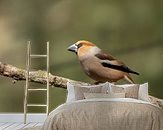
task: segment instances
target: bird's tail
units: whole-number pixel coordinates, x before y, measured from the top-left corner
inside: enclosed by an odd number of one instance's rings
[[[139,73],[134,71],[130,69],[129,72],[130,73],[134,74],[139,75]]]
[[[130,72],[137,75],[140,75],[138,72],[132,71]]]

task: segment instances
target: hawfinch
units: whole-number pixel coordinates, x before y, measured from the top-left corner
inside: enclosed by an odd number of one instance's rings
[[[103,51],[94,44],[88,41],[87,41],[81,40],[83,41],[79,41],[72,45],[68,47],[68,50],[76,53],[82,67],[85,73],[91,78],[97,82],[104,82],[108,81],[109,82],[113,82],[113,83],[121,79],[125,79],[126,80],[130,83],[134,83],[134,82],[129,73],[130,73],[138,75],[140,74],[136,72],[127,67],[123,62],[117,59],[111,55],[109,54],[104,53]]]

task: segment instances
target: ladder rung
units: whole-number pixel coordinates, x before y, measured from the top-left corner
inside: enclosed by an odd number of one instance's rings
[[[44,69],[39,70],[35,68],[32,68],[28,71],[30,72],[28,73],[37,71],[42,72],[46,72],[48,70]]]
[[[45,107],[48,105],[44,104],[27,104],[27,106],[34,106]]]
[[[27,89],[30,91],[47,91],[47,89]]]
[[[30,55],[31,58],[43,58],[48,56],[46,55],[39,55],[33,54],[35,55]]]

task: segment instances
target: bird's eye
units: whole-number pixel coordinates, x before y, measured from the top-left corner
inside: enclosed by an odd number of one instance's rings
[[[77,48],[79,48],[84,44],[80,43],[78,45],[77,43]]]

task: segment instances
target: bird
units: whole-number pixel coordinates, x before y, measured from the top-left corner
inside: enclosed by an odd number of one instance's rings
[[[135,83],[130,74],[134,74],[139,75],[139,73],[135,71],[134,71],[127,66],[121,61],[116,58],[110,54],[108,53],[106,53],[98,47],[93,43],[89,41],[84,40],[80,40],[75,43],[69,46],[67,49],[69,51],[76,53],[78,59],[82,68],[86,74],[87,75],[92,79],[96,81],[96,83],[100,83],[107,82],[115,83],[120,80],[123,79],[132,84],[136,84]]]

